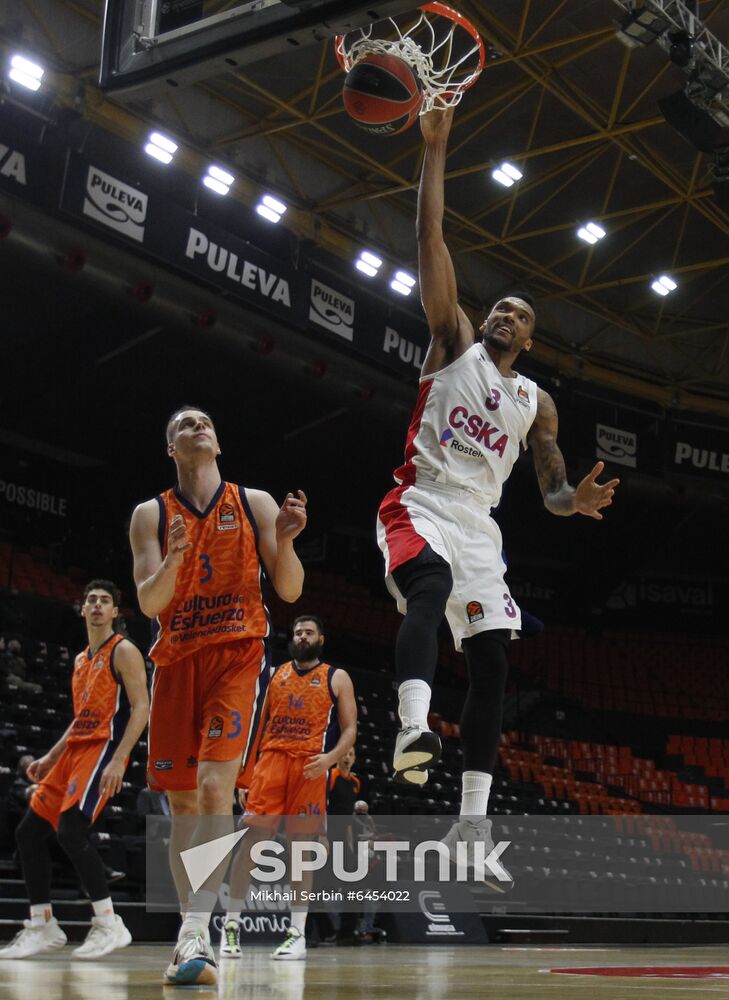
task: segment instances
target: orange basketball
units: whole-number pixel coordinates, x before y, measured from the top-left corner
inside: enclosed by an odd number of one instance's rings
[[[423,96],[420,82],[413,69],[405,60],[391,54],[371,53],[358,61],[345,78],[343,96],[345,110],[359,127],[371,134],[386,136],[398,134],[411,126],[417,117],[423,102]]]

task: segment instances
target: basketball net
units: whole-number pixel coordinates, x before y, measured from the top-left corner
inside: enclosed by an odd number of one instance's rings
[[[340,65],[346,73],[363,58],[373,53],[393,55],[405,60],[418,76],[424,95],[421,115],[435,108],[441,110],[457,105],[467,89],[476,82],[485,64],[485,47],[477,30],[464,16],[441,2],[427,3],[420,9],[413,23],[403,27],[403,20],[389,17],[335,38],[335,51]]]

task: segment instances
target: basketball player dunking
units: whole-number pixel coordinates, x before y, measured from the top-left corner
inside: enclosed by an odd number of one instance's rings
[[[178,486],[135,508],[130,533],[139,603],[143,613],[158,620],[159,632],[150,654],[155,664],[150,722],[148,778],[149,787],[167,792],[173,818],[186,815],[231,815],[234,789],[241,769],[251,762],[270,669],[267,656],[268,617],[259,585],[263,567],[281,599],[291,602],[300,597],[304,573],[292,543],[306,525],[306,496],[289,494],[280,509],[268,493],[223,482],[216,462],[220,449],[211,416],[196,407],[183,406],[172,415],[166,428],[167,451],[177,467]],[[186,899],[186,882],[177,862],[180,847],[173,828],[171,859],[184,916],[175,953],[166,975],[168,983],[214,985],[218,975],[207,926],[214,903],[214,892],[200,893]]]
[[[427,779],[427,767],[440,757],[440,741],[428,728],[427,717],[437,657],[437,630],[445,613],[457,648],[465,653],[469,685],[460,725],[463,753],[461,819],[450,832],[446,841],[471,840],[487,836],[486,812],[501,729],[509,640],[521,626],[520,613],[504,581],[501,533],[490,515],[523,445],[531,448],[545,508],[557,516],[580,514],[601,520],[601,509],[609,505],[619,480],[597,483],[604,464],[598,463],[575,489],[567,483],[565,463],[557,443],[558,416],[551,396],[511,368],[521,351],[531,349],[536,315],[530,298],[521,292],[505,296],[494,305],[477,334],[458,302],[455,270],[443,237],[444,179],[447,141],[454,113],[435,109],[420,119],[426,147],[419,190],[417,230],[421,295],[432,339],[423,365],[417,402],[408,432],[404,463],[395,473],[396,486],[383,500],[378,517],[378,541],[385,557],[388,586],[405,616],[397,638],[396,658],[401,726],[395,745],[394,768],[396,779],[422,785]]]

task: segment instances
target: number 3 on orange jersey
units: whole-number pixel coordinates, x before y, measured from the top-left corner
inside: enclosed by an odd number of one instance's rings
[[[206,583],[212,579],[213,571],[210,561],[209,555],[205,553],[198,555],[201,562],[201,570],[203,571],[203,575],[199,579],[199,583]]]

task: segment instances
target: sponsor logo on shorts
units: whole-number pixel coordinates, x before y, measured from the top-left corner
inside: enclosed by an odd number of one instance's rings
[[[237,530],[238,526],[235,516],[235,508],[230,504],[224,502],[219,509],[218,523],[217,528],[220,531]]]
[[[74,779],[67,787],[66,794],[69,795],[74,795],[77,790],[77,783]]]
[[[211,720],[209,729],[207,735],[208,738],[219,738],[222,734],[224,719],[220,716],[214,716]]]
[[[161,760],[156,760],[154,765],[155,769],[160,771],[173,769],[173,761],[169,759],[159,759]]]
[[[466,613],[470,624],[484,619],[484,611],[481,603],[476,601],[470,601],[466,606]]]
[[[198,759],[194,756],[189,756],[187,759],[186,766],[189,768],[196,768],[198,765]]]

